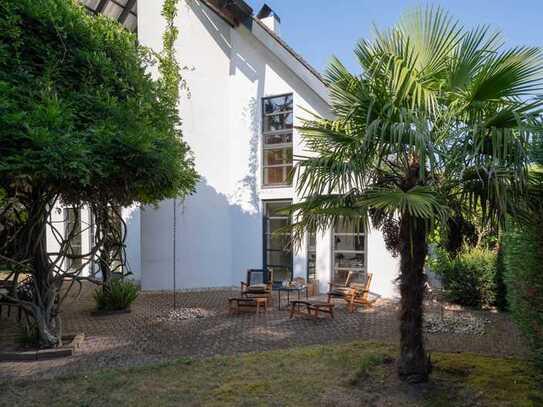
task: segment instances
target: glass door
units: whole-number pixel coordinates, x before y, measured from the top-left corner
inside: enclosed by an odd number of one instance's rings
[[[272,273],[273,282],[276,286],[282,284],[283,281],[290,281],[292,278],[292,268],[293,262],[291,238],[291,232],[281,230],[290,224],[290,217],[276,212],[292,204],[290,200],[284,201],[268,201],[264,202],[264,225],[263,230],[264,234],[263,238],[264,244],[264,268],[269,269]]]

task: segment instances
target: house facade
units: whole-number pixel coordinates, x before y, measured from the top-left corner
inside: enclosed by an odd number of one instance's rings
[[[293,247],[288,244],[289,235],[273,233],[290,222],[288,217],[277,213],[277,209],[301,200],[288,176],[296,157],[309,154],[295,127],[312,112],[326,118],[331,115],[326,86],[317,72],[281,39],[281,19],[266,5],[256,16],[244,1],[189,0],[179,2],[179,13],[175,23],[179,30],[179,37],[175,45],[188,88],[180,97],[179,106],[182,118],[184,138],[194,153],[196,168],[202,178],[195,193],[183,200],[165,200],[155,207],[131,208],[122,211],[128,227],[127,252],[129,268],[144,290],[194,289],[239,286],[249,268],[270,268],[273,272],[273,280],[278,282],[298,277],[316,281],[321,292],[326,290],[329,282],[344,279],[347,272],[352,270],[360,280],[369,272],[373,274],[371,292],[383,297],[396,296],[395,282],[399,262],[387,252],[381,232],[340,226],[308,236],[301,244]],[[161,14],[162,0],[137,2],[137,32],[139,42],[160,52],[165,23]]]

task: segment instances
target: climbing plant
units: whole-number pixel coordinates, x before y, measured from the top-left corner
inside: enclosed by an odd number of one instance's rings
[[[41,346],[54,347],[61,343],[60,309],[62,304],[61,289],[67,281],[81,281],[83,269],[101,246],[100,240],[89,253],[82,253],[77,268],[67,269],[64,259],[71,251],[71,242],[75,229],[69,233],[51,222],[52,211],[60,205],[77,208],[83,204],[121,207],[136,204],[152,204],[168,198],[184,196],[192,192],[198,179],[190,150],[182,138],[179,117],[173,101],[173,87],[165,87],[169,80],[154,80],[150,73],[151,52],[138,44],[136,37],[114,21],[106,17],[89,15],[78,2],[62,0],[5,0],[0,3],[0,186],[5,192],[7,203],[11,196],[17,195],[18,211],[25,214],[17,228],[9,230],[0,240],[0,255],[5,263],[24,265],[32,281],[31,297],[22,298],[15,291],[9,295],[37,321]],[[47,229],[55,238],[57,247],[53,250],[47,239]],[[166,68],[168,78],[172,71]]]

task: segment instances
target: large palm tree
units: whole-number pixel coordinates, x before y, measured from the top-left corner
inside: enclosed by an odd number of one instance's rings
[[[399,288],[401,299],[400,321],[401,349],[398,365],[400,377],[409,382],[426,382],[431,368],[424,346],[422,326],[425,277],[424,270],[429,230],[438,224],[444,224],[454,211],[471,211],[481,214],[481,222],[498,222],[521,201],[527,181],[526,148],[532,133],[540,131],[539,119],[541,100],[535,96],[541,87],[543,70],[542,55],[539,49],[526,47],[504,49],[499,33],[485,27],[466,30],[441,9],[419,8],[405,14],[396,26],[384,32],[376,31],[373,41],[360,41],[354,50],[362,73],[353,75],[335,58],[326,72],[335,119],[331,120],[315,117],[305,121],[300,131],[310,153],[296,163],[297,191],[305,200],[290,208],[294,217],[294,236],[300,240],[308,230],[326,229],[338,221],[371,224],[384,232],[388,245],[400,255]]]

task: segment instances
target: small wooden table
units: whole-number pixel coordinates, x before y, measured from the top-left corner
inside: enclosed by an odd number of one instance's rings
[[[316,319],[319,319],[319,313],[329,314],[332,319],[334,319],[334,304],[332,303],[316,301],[311,301],[295,300],[290,302],[290,318],[293,318],[294,315],[302,315],[309,316]]]
[[[264,297],[232,297],[228,299],[229,305],[229,312],[231,313],[238,312],[242,309],[255,308],[257,314],[260,314],[262,308],[267,312],[268,302],[268,298]]]
[[[308,298],[308,291],[307,286],[303,285],[301,286],[296,286],[284,287],[282,286],[275,289],[278,293],[278,309],[281,310],[281,292],[286,292],[287,294],[287,307],[290,302],[290,293],[293,292],[297,292],[297,299],[300,300],[301,294],[301,292],[305,291],[305,295],[306,301]]]

